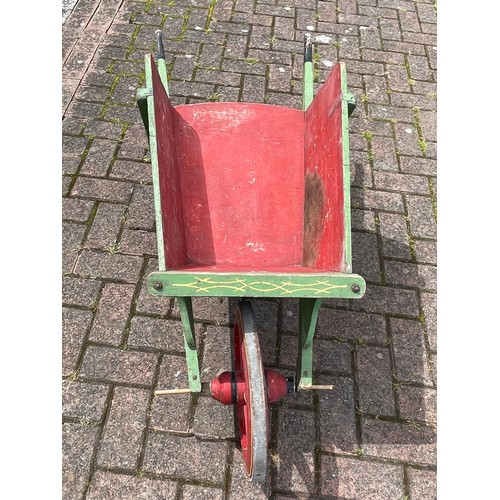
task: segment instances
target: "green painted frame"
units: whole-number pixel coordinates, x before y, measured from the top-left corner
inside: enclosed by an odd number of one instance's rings
[[[347,90],[347,76],[345,64],[340,61],[342,101],[342,130],[345,248],[347,273],[323,273],[231,272],[213,272],[182,270],[166,270],[165,260],[159,176],[159,166],[156,143],[156,133],[152,76],[150,68],[151,53],[145,56],[146,78],[146,87],[138,91],[137,102],[150,144],[157,236],[159,270],[151,273],[147,278],[147,287],[150,294],[161,297],[176,297],[181,313],[190,391],[194,393],[201,393],[201,376],[196,345],[192,305],[192,297],[203,296],[254,297],[299,297],[299,337],[296,376],[296,390],[308,389],[312,384],[313,341],[320,308],[324,298],[360,299],[366,291],[366,282],[361,276],[352,273],[350,183],[349,136],[348,119],[355,106],[354,96]],[[313,62],[305,60],[303,75],[303,111],[307,109],[313,98]],[[168,83],[165,61],[158,58],[158,68],[162,83],[168,95]]]

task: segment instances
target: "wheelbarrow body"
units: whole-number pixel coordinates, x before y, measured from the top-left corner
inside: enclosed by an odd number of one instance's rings
[[[137,98],[149,139],[154,191],[158,257],[158,271],[152,272],[146,280],[151,295],[177,298],[182,316],[190,392],[201,392],[201,380],[194,331],[192,297],[206,296],[299,298],[299,348],[295,381],[295,390],[305,390],[313,386],[312,357],[314,332],[322,300],[326,298],[358,299],[364,295],[366,286],[363,278],[352,272],[348,116],[354,105],[353,96],[348,92],[345,64],[337,63],[314,98],[312,90],[312,62],[306,60],[304,71],[304,105],[302,110],[266,104],[235,102],[212,102],[175,106],[169,100],[165,61],[159,57],[158,65],[150,54],[145,57],[146,86]]]

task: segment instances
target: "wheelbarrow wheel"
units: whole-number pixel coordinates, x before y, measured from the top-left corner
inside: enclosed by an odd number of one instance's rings
[[[236,315],[234,332],[235,352],[235,370],[238,392],[243,391],[243,397],[238,397],[237,410],[238,427],[242,454],[246,467],[247,474],[252,482],[261,482],[265,480],[267,465],[267,448],[269,432],[268,421],[268,404],[264,370],[260,350],[258,336],[254,324],[253,310],[250,301],[240,301]]]

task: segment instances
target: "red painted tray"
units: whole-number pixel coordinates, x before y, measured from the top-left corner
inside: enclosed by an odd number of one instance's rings
[[[245,275],[265,274],[268,281],[285,280],[292,275],[310,276],[314,282],[316,275],[332,275],[327,280],[351,273],[348,120],[348,97],[344,65],[337,64],[306,111],[264,104],[219,102],[172,106],[152,57],[148,56],[148,118],[155,197],[160,273],[171,272],[168,282],[157,274],[149,279],[152,293],[154,283],[162,282],[162,295],[232,294],[212,288],[206,293],[175,288],[204,273],[246,280]],[[351,282],[364,289],[364,280],[356,275],[350,275]],[[321,296],[338,296],[339,289],[329,287]],[[279,289],[271,294],[280,295]]]

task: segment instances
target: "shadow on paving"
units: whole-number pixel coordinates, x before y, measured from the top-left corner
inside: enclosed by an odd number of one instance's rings
[[[338,300],[325,300],[320,311],[314,345],[314,383],[335,385],[333,391],[304,391],[286,396],[269,407],[270,433],[268,456],[268,472],[272,477],[273,489],[325,495],[340,498],[346,484],[340,484],[353,470],[359,469],[355,480],[368,483],[370,474],[400,476],[400,463],[435,466],[435,383],[428,359],[428,339],[416,291],[435,288],[428,276],[420,274],[417,265],[410,262],[411,250],[409,245],[373,234],[353,232],[353,269],[367,280],[367,293],[360,301]],[[250,299],[254,311],[264,365],[286,376],[294,374],[297,355],[298,299]],[[360,245],[357,238],[359,234],[371,236],[376,245],[374,249]],[[406,266],[400,280],[395,271],[388,272],[387,262]],[[229,317],[232,325],[239,299],[228,299]],[[381,282],[382,271],[378,253],[395,258],[385,262],[385,283]],[[240,453],[236,412],[234,418],[237,453]],[[231,357],[234,361],[234,336],[231,328]]]

